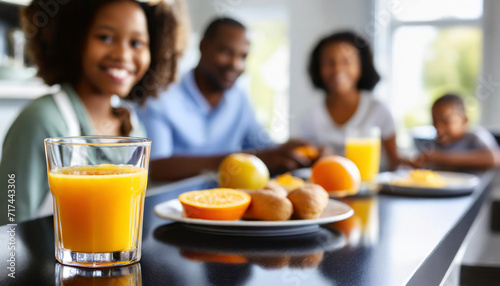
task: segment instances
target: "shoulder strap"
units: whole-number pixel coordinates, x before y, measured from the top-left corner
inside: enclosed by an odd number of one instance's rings
[[[57,94],[53,94],[53,98],[68,128],[68,132],[65,136],[80,136],[81,134],[80,124],[79,123],[75,111],[67,94],[64,90],[60,90]]]

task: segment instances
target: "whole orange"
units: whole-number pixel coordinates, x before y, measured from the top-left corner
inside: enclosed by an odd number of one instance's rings
[[[335,155],[323,157],[312,166],[311,182],[320,185],[330,193],[340,196],[356,194],[359,190],[359,187],[361,180],[360,172],[356,165],[349,159]]]
[[[270,175],[267,166],[257,157],[251,154],[239,153],[228,155],[219,165],[218,174],[218,181],[219,187],[226,188],[253,189],[259,189],[264,187],[269,181]]]

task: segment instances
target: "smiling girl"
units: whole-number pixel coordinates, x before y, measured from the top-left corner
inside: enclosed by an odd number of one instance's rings
[[[47,213],[50,200],[45,159],[43,140],[50,137],[88,135],[145,136],[132,108],[122,99],[128,97],[142,102],[148,96],[155,96],[159,88],[165,88],[172,81],[175,74],[177,54],[175,50],[176,21],[169,5],[159,0],[152,4],[128,0],[70,0],[54,8],[54,13],[46,13],[49,0],[34,1],[23,11],[23,23],[28,35],[28,49],[38,68],[38,75],[49,85],[59,84],[61,88],[59,92],[41,97],[30,103],[21,113],[12,125],[5,138],[0,166],[0,178],[7,178],[7,174],[16,174],[16,222],[27,220]],[[0,224],[7,223],[6,206],[3,202]],[[5,179],[0,184],[7,197],[7,187],[2,185]],[[46,23],[41,21],[40,15],[45,15]]]
[[[379,127],[381,131],[382,142],[390,169],[396,167],[400,161],[397,152],[394,121],[387,107],[381,102],[375,98],[371,91],[381,78],[375,69],[371,50],[367,42],[358,35],[351,32],[341,32],[329,36],[321,40],[314,49],[311,56],[309,66],[309,74],[315,87],[324,91],[325,99],[306,113],[302,119],[301,126],[301,134],[303,138],[315,143],[331,147],[337,153],[343,154],[346,131],[352,128]]]

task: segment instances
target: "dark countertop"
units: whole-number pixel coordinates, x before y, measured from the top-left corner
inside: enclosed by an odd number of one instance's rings
[[[286,237],[250,238],[199,233],[186,228],[180,224],[158,218],[153,213],[153,207],[157,204],[176,197],[184,191],[209,187],[214,183],[208,180],[203,183],[195,180],[188,184],[179,184],[163,187],[167,192],[147,197],[145,203],[142,256],[139,266],[133,266],[133,277],[142,281],[142,285],[382,285],[438,285],[445,274],[488,193],[488,186],[494,175],[493,171],[481,175],[481,185],[469,196],[443,198],[416,198],[385,195],[352,198],[343,200],[355,209],[355,216],[338,223],[323,225],[317,233]],[[78,272],[75,268],[61,267],[54,258],[54,237],[52,216],[16,225],[15,233],[16,259],[15,279],[8,277],[9,239],[8,226],[0,226],[0,285],[56,285],[56,275]],[[80,277],[78,284],[72,280],[64,281],[60,285],[96,285],[95,276],[105,276],[104,272],[80,270],[87,277]]]

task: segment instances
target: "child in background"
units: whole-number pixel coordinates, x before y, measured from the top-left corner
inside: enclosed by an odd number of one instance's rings
[[[176,20],[169,5],[162,1],[151,3],[128,0],[71,0],[61,4],[48,0],[38,0],[33,2],[23,11],[22,24],[28,39],[28,49],[38,68],[38,75],[49,85],[60,84],[61,92],[41,97],[33,101],[22,111],[9,130],[4,142],[0,173],[1,178],[7,178],[9,174],[15,174],[15,191],[16,223],[49,214],[51,198],[48,186],[46,162],[44,148],[44,139],[50,137],[93,135],[132,136],[145,136],[145,132],[139,124],[133,109],[122,101],[111,96],[117,95],[121,98],[130,97],[141,101],[150,95],[155,95],[160,87],[165,88],[172,81],[175,74],[177,52],[175,46]],[[3,199],[0,205],[0,225],[7,223],[7,200]],[[8,187],[4,179],[0,185],[7,198]],[[58,10],[47,16],[47,7]],[[45,15],[48,22],[40,23],[40,15]]]
[[[437,138],[430,148],[426,148],[418,158],[413,162],[417,167],[421,167],[425,165],[432,165],[440,169],[473,168],[479,168],[483,169],[496,167],[500,165],[498,144],[492,135],[485,129],[480,127],[473,131],[468,131],[468,119],[466,115],[464,102],[461,97],[453,94],[446,94],[435,101],[432,107],[432,113],[433,123],[437,133]]]

